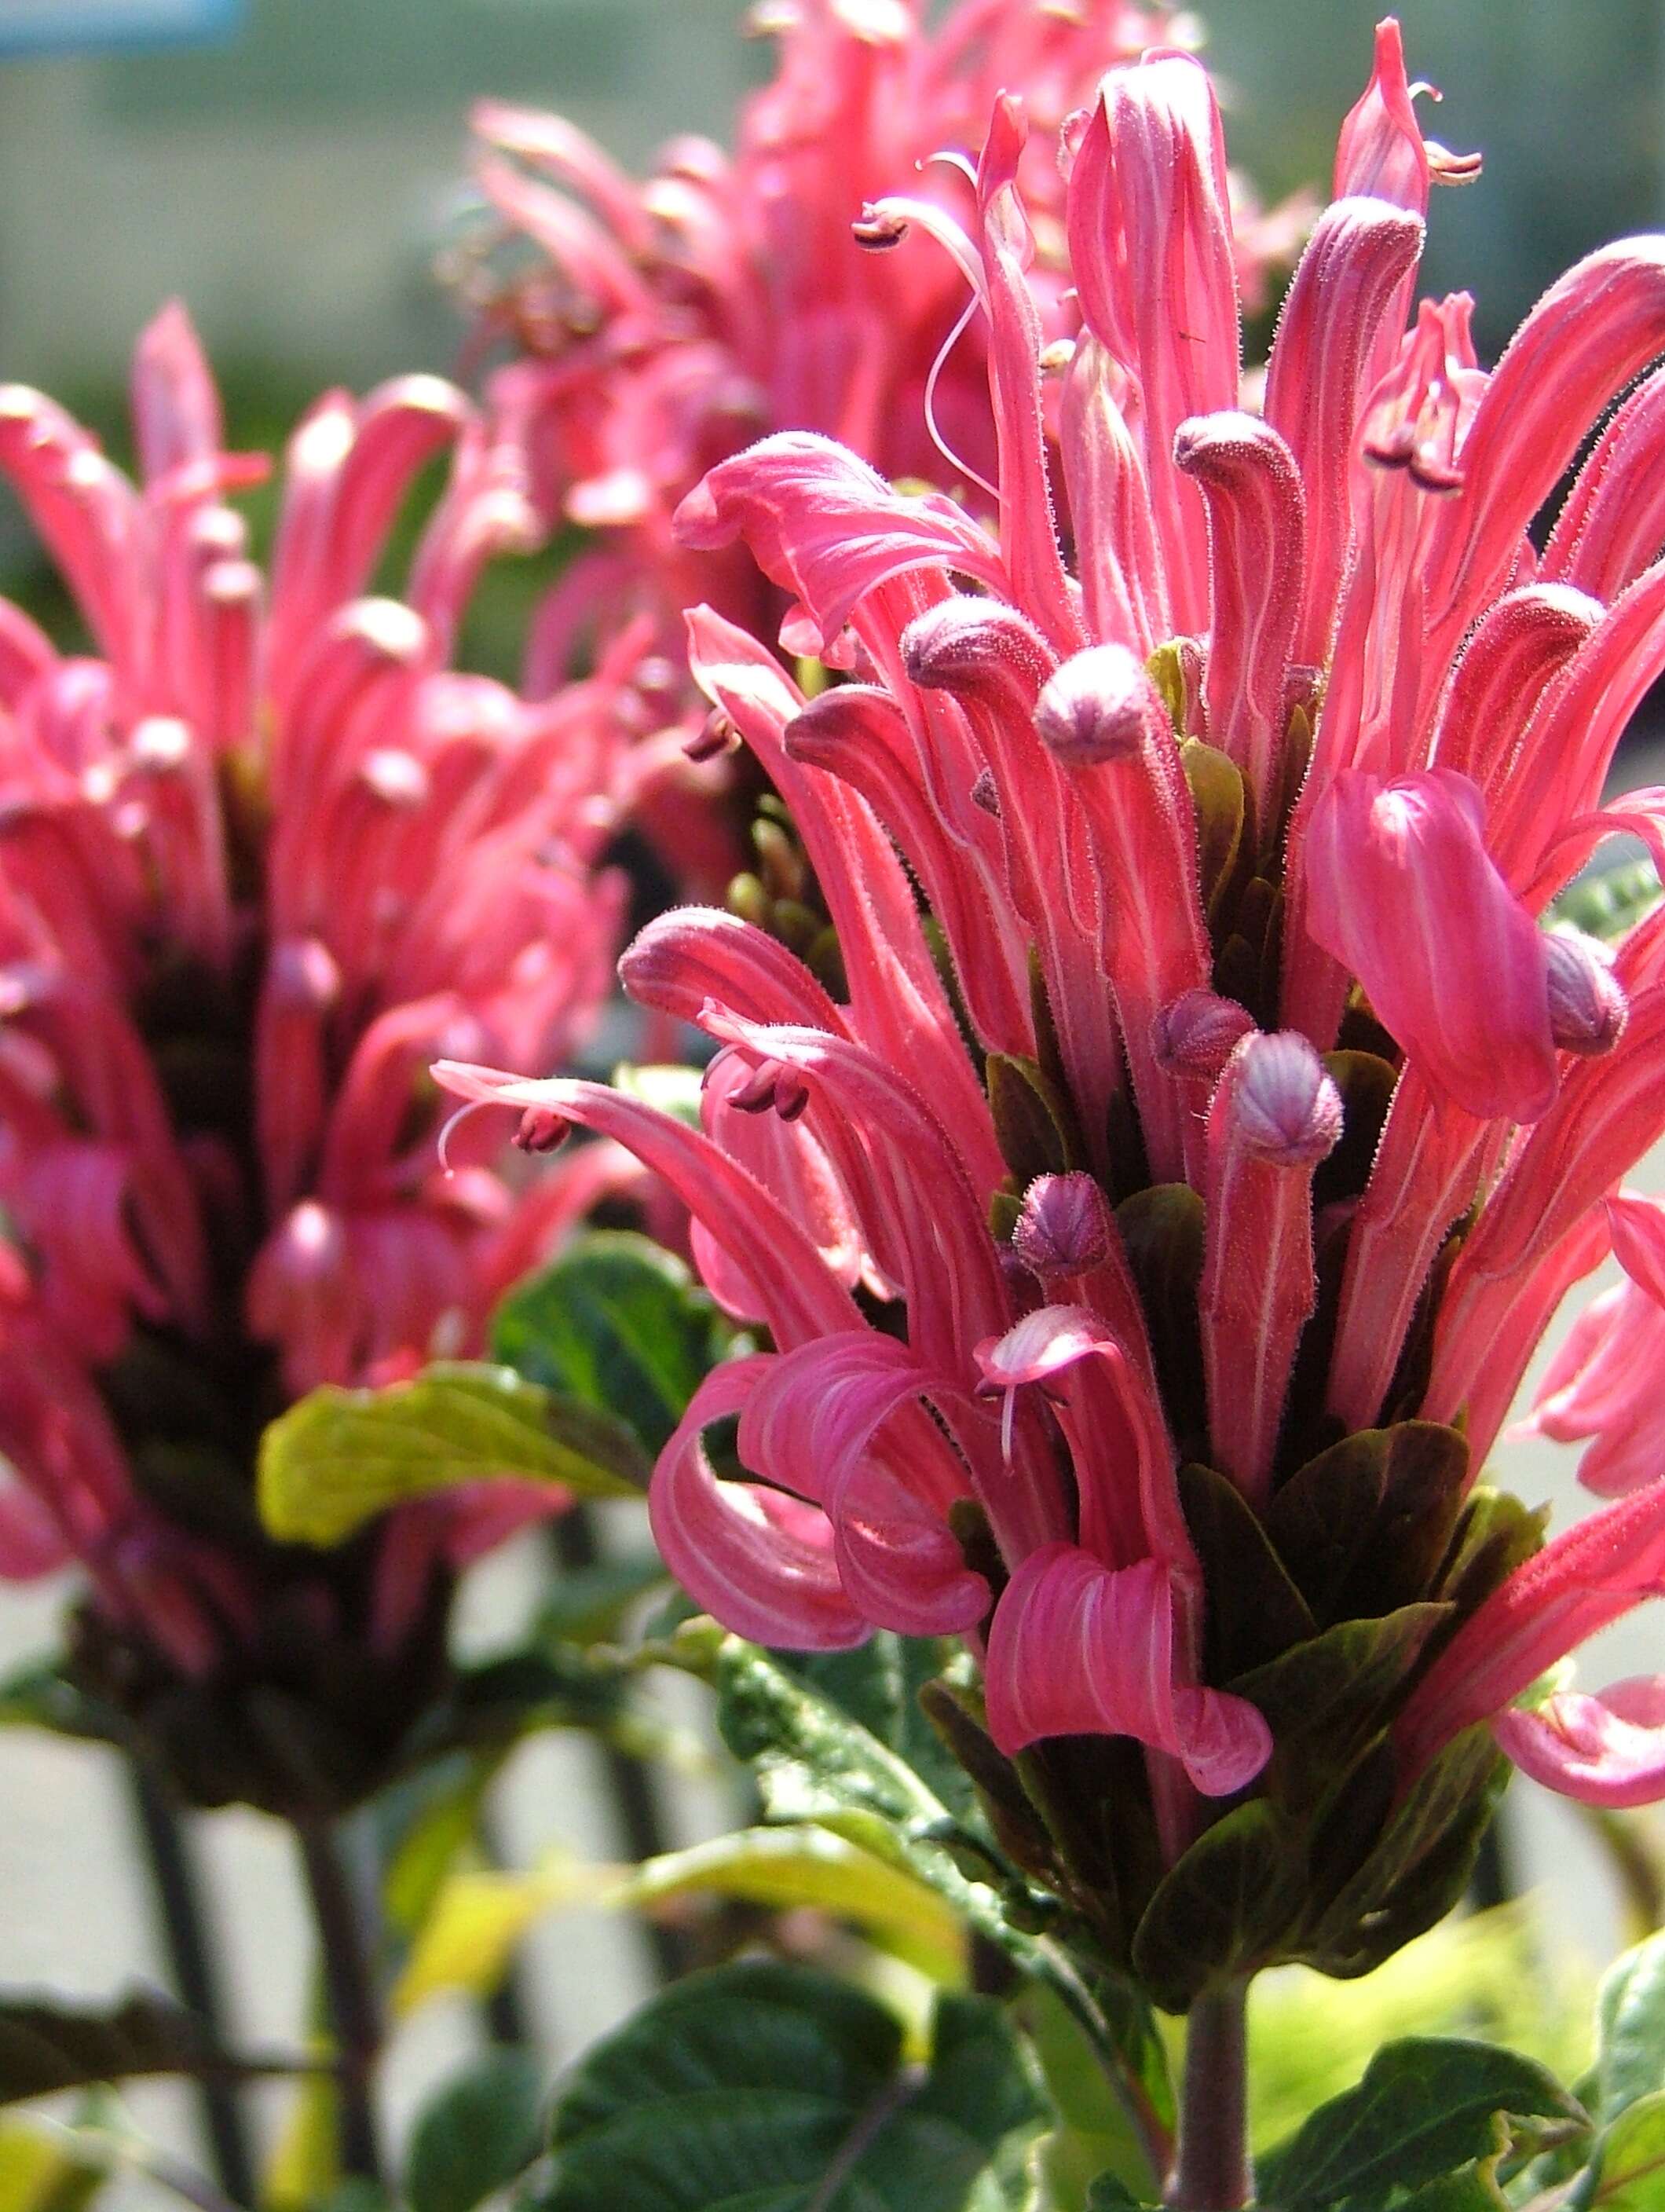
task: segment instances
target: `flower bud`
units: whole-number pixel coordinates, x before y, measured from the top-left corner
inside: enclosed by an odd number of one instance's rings
[[[1237,1002],[1204,988],[1185,993],[1159,1013],[1152,1025],[1152,1051],[1158,1065],[1164,1073],[1179,1077],[1217,1079],[1237,1046],[1255,1026],[1251,1017]]]
[[[1233,1134],[1248,1152],[1272,1165],[1296,1167],[1313,1165],[1333,1150],[1341,1133],[1343,1110],[1340,1093],[1308,1039],[1296,1030],[1250,1035],[1237,1048]]]
[[[1093,1176],[1080,1171],[1041,1176],[1030,1185],[1012,1233],[1012,1249],[1030,1272],[1042,1280],[1087,1273],[1103,1264],[1113,1249],[1116,1231],[1109,1202]]]
[[[1083,768],[1133,757],[1149,744],[1171,740],[1172,726],[1167,708],[1139,659],[1125,646],[1107,644],[1088,648],[1063,664],[1043,688],[1035,710],[1035,728],[1048,749],[1067,768]]]
[[[1030,712],[1036,693],[1056,668],[1056,657],[1036,628],[1017,611],[991,599],[966,594],[947,599],[910,622],[900,638],[903,665],[910,679],[921,688],[987,698],[993,703]]]
[[[1552,1036],[1558,1048],[1582,1056],[1600,1056],[1616,1045],[1628,1018],[1628,1001],[1607,957],[1597,941],[1577,933],[1557,931],[1547,937],[1547,985]]]

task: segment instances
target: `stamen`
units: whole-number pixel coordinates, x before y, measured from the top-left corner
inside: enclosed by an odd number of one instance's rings
[[[923,402],[927,432],[936,449],[952,467],[980,488],[998,504],[999,489],[957,454],[940,431],[935,416],[935,393],[943,370],[953,349],[969,325],[981,303],[974,293],[939,349],[927,380]]]

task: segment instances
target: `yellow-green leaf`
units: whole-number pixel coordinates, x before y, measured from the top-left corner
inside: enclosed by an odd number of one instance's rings
[[[752,1828],[649,1860],[605,1899],[611,1904],[641,1905],[696,1892],[713,1893],[777,1909],[816,1908],[859,1926],[874,1942],[942,1985],[961,1986],[967,1972],[966,1925],[950,1905],[908,1873],[827,1830],[805,1826]]]
[[[531,1871],[471,1870],[454,1875],[447,1881],[416,1939],[392,1995],[393,2010],[405,2017],[434,1996],[453,1992],[483,1997],[500,1984],[517,1945],[541,1916],[562,1905],[594,1902],[597,1892],[616,1881],[616,1869],[585,1869],[565,1860],[553,1860]]]
[[[319,1388],[270,1425],[261,1440],[258,1475],[260,1510],[267,1529],[278,1540],[326,1547],[339,1543],[388,1507],[465,1483],[501,1477],[547,1485],[584,1497],[633,1496],[645,1487],[648,1469],[641,1449],[627,1429],[602,1413],[556,1395],[506,1368],[461,1363],[434,1364],[409,1381],[380,1389]]]

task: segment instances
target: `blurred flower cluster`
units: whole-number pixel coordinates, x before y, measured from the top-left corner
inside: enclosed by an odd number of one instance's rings
[[[93,1593],[80,1630],[88,1678],[166,1731],[182,1682],[201,1692],[176,1730],[204,1795],[272,1795],[208,1744],[202,1701],[246,1705],[246,1677],[328,1702],[363,1759],[387,1756],[437,1674],[452,1570],[550,1502],[492,1487],[405,1508],[346,1558],[280,1552],[259,1534],[251,1486],[263,1422],[313,1384],[398,1380],[437,1353],[471,1352],[493,1299],[581,1213],[620,1163],[594,1153],[574,1174],[528,1182],[482,1152],[441,1173],[430,1058],[466,1046],[530,1070],[568,1058],[610,986],[623,884],[597,863],[615,823],[629,746],[605,680],[534,706],[453,664],[458,630],[483,563],[538,538],[517,453],[455,387],[424,376],[319,400],[290,440],[269,573],[256,565],[233,495],[267,474],[264,458],[227,453],[214,381],[185,313],[171,307],[143,335],[132,368],[137,485],[49,398],[15,386],[0,392],[0,464],[74,597],[89,649],[63,653],[18,609],[0,602],[0,1573],[28,1577],[78,1559]],[[449,471],[398,599],[367,595],[417,471],[447,453]]]
[[[1022,173],[1036,245],[1033,284],[1046,337],[1072,328],[1056,133],[1109,66],[1196,27],[1163,6],[1110,0],[963,0],[934,13],[917,0],[771,0],[752,11],[751,28],[779,43],[775,76],[741,108],[732,151],[692,136],[671,141],[647,179],[635,180],[566,119],[488,101],[476,110],[479,182],[501,227],[457,262],[453,276],[478,315],[480,343],[508,338],[518,357],[494,380],[495,403],[523,436],[539,507],[596,533],[544,606],[528,644],[527,684],[537,696],[569,679],[632,613],[652,612],[659,652],[673,669],[683,666],[682,610],[703,601],[760,635],[773,635],[781,608],[743,546],[694,546],[671,528],[676,507],[708,468],[769,430],[805,429],[836,436],[891,477],[951,478],[976,502],[994,462],[985,330],[966,298],[963,273],[894,216],[870,242],[895,250],[854,253],[849,233],[866,202],[907,182],[928,206],[963,216],[973,198],[964,148],[977,144],[998,90],[1021,84],[1035,129]],[[1234,253],[1247,299],[1262,304],[1268,265],[1289,260],[1311,215],[1304,196],[1262,215],[1247,183],[1231,177]],[[670,757],[647,813],[688,881],[701,815],[684,764]],[[718,882],[732,860],[718,823],[708,821],[703,874]],[[696,728],[701,711],[680,685],[664,702],[682,738]]]

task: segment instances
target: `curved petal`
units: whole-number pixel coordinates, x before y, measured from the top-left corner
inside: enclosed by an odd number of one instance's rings
[[[1173,1595],[1170,1573],[1153,1560],[1112,1571],[1076,1547],[1060,1542],[1042,1547],[1023,1563],[998,1603],[990,1632],[986,1676],[988,1722],[996,1744],[1009,1756],[1042,1737],[1077,1734],[1127,1735],[1180,1759],[1195,1787],[1206,1796],[1228,1796],[1254,1778],[1272,1753],[1271,1733],[1262,1716],[1244,1699],[1176,1680]]]
[[[1665,1797],[1665,1676],[1628,1678],[1593,1696],[1572,1692],[1557,1694],[1534,1711],[1512,1710],[1498,1717],[1492,1728],[1502,1749],[1520,1770],[1550,1790],[1603,1809],[1622,1809],[1655,1803]]]
[[[733,1632],[777,1649],[845,1650],[865,1641],[871,1629],[845,1595],[833,1556],[833,1527],[819,1508],[764,1486],[719,1479],[704,1451],[701,1432],[706,1425],[742,1410],[775,1361],[766,1353],[720,1366],[703,1381],[657,1462],[649,1495],[650,1520],[656,1543],[670,1570],[693,1597]]]

